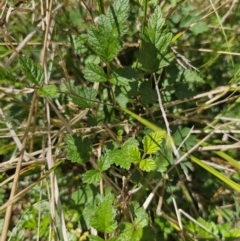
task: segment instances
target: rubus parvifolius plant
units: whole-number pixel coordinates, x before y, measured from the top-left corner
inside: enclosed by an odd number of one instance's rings
[[[142,206],[144,198],[147,198],[147,188],[146,175],[152,175],[161,177],[169,164],[161,155],[159,151],[165,149],[163,142],[166,138],[166,132],[162,130],[145,133],[143,138],[130,137],[124,138],[122,129],[119,129],[115,135],[114,141],[110,145],[106,144],[102,147],[102,152],[98,159],[92,155],[90,139],[75,135],[68,134],[65,139],[67,146],[67,158],[74,162],[87,164],[90,158],[93,167],[82,174],[82,182],[86,184],[87,189],[93,185],[99,185],[101,190],[99,195],[86,198],[83,209],[83,220],[88,229],[93,228],[98,232],[99,236],[89,235],[89,240],[143,240],[156,239],[156,233],[149,216]],[[150,81],[144,78],[145,75],[156,73],[166,66],[170,64],[174,57],[173,53],[169,50],[172,35],[167,29],[159,7],[156,8],[140,36],[141,45],[136,53],[136,59],[131,66],[120,66],[116,60],[125,47],[124,42],[128,35],[129,1],[115,1],[105,14],[100,15],[95,26],[90,26],[86,35],[79,37],[88,46],[99,59],[96,63],[88,62],[83,71],[85,80],[100,84],[97,89],[99,93],[107,92],[98,96],[100,102],[105,102],[111,112],[120,112],[119,108],[128,106],[141,90],[148,89],[150,95],[145,104],[150,104],[157,101],[157,97],[151,86]],[[76,104],[82,107],[94,107],[81,104],[83,94],[78,93],[72,85],[71,90],[77,94],[72,100]],[[99,114],[103,122],[107,121],[108,112],[104,110],[105,118],[101,112],[104,107],[101,103],[96,111],[95,119]],[[82,203],[82,198],[76,198],[83,195],[84,190],[79,190],[73,196],[76,203]],[[92,98],[88,93],[85,99],[96,100],[96,95]],[[131,192],[139,193],[131,200]],[[106,92],[106,84],[110,90]],[[111,97],[113,105],[109,105]],[[114,178],[115,174],[119,176]]]
[[[66,140],[68,153],[67,158],[75,162],[87,164],[89,159],[92,167],[82,174],[82,182],[86,184],[87,191],[92,190],[92,185],[99,185],[99,194],[93,197],[93,191],[90,191],[90,197],[85,199],[76,197],[84,195],[84,190],[78,190],[73,196],[75,201],[83,205],[83,219],[87,229],[91,227],[97,231],[98,235],[89,234],[89,240],[93,241],[97,240],[128,241],[160,240],[167,239],[174,229],[179,230],[178,226],[172,222],[170,217],[166,216],[164,220],[155,215],[151,216],[145,211],[158,185],[153,184],[157,179],[160,184],[169,165],[173,165],[174,141],[177,148],[181,147],[184,137],[189,139],[184,141],[185,151],[194,147],[198,143],[195,137],[188,138],[189,128],[180,129],[174,134],[172,139],[167,132],[133,113],[129,109],[137,111],[137,102],[147,109],[157,103],[159,99],[156,91],[152,86],[152,79],[157,78],[161,79],[164,68],[171,64],[174,59],[174,55],[170,48],[172,34],[168,29],[161,12],[160,7],[156,6],[147,23],[143,23],[139,34],[139,45],[131,65],[122,65],[119,60],[126,49],[125,41],[132,30],[128,24],[129,1],[123,1],[116,1],[108,9],[106,13],[99,16],[96,25],[89,27],[86,35],[79,37],[79,41],[86,44],[96,56],[94,62],[87,62],[83,71],[85,79],[98,85],[96,89],[99,94],[93,98],[85,96],[88,100],[98,98],[100,103],[96,108],[95,117],[100,121],[113,123],[121,111],[127,113],[153,131],[146,130],[134,137],[124,137],[121,128],[115,134],[105,126],[107,131],[114,140],[111,144],[106,143],[102,146],[100,155],[93,157],[92,152],[89,148],[89,140],[76,135],[67,135]],[[186,186],[181,182],[181,188],[188,201],[184,204],[179,201],[183,207],[187,204],[195,215],[197,225],[204,229],[208,224],[201,225],[202,220],[198,219],[198,215]],[[217,238],[222,233],[215,225],[202,233],[202,238]],[[193,156],[191,160],[223,180],[228,181],[229,185],[239,190],[235,183],[230,184],[229,180],[210,169]],[[196,74],[190,70],[178,74],[191,81],[190,77],[202,82]],[[184,238],[191,241],[194,236],[191,226],[184,231]],[[192,169],[192,164],[186,161],[180,164],[185,173]],[[158,199],[153,199],[149,208],[153,213],[159,206]],[[171,186],[167,192],[170,199],[173,191],[176,187]],[[87,107],[79,102],[74,97],[73,101],[80,106]],[[178,240],[182,239],[177,231],[173,236],[178,236]],[[178,154],[184,156],[184,152],[179,150]],[[176,170],[180,178],[179,169]],[[160,127],[165,123],[159,123]],[[140,93],[141,98],[137,100]],[[193,85],[189,85],[190,90]]]
[[[52,51],[43,70],[34,57],[30,58],[27,50],[20,53],[16,73],[0,67],[0,80],[24,89],[23,95],[5,91],[2,106],[8,105],[5,122],[12,122],[14,131],[21,136],[30,108],[34,106],[30,132],[39,131],[27,144],[30,154],[39,155],[40,164],[31,165],[19,175],[30,176],[37,170],[36,166],[45,164],[45,156],[55,161],[54,165],[48,165],[48,170],[35,182],[23,190],[21,198],[28,191],[34,192],[31,201],[38,193],[38,184],[55,172],[59,183],[61,199],[68,233],[64,236],[64,227],[60,210],[53,223],[51,219],[56,216],[47,209],[48,201],[41,202],[46,212],[40,219],[42,223],[39,229],[36,219],[38,204],[24,214],[19,226],[32,231],[34,238],[47,238],[59,235],[59,240],[127,241],[162,240],[217,240],[238,237],[240,232],[233,226],[229,217],[239,218],[235,210],[226,211],[215,206],[216,195],[222,183],[239,193],[240,186],[225,173],[216,170],[201,159],[208,158],[209,153],[202,154],[199,150],[208,147],[207,139],[203,140],[201,134],[197,137],[190,131],[190,116],[182,113],[194,111],[201,121],[201,112],[214,103],[204,98],[217,92],[198,96],[195,88],[206,83],[184,56],[180,55],[172,45],[180,35],[173,36],[179,15],[171,16],[184,2],[176,3],[164,3],[170,6],[175,5],[168,13],[163,13],[158,1],[145,1],[125,0],[107,1],[105,7],[100,0],[98,7],[81,1],[81,8],[68,7],[59,15],[53,15],[56,24],[52,36],[53,46]],[[208,198],[209,206],[203,209],[200,204],[206,201],[195,195],[195,189],[200,186],[204,194],[210,194],[215,198]],[[6,140],[0,148],[1,153],[11,156],[16,146]],[[240,169],[238,162],[222,151],[213,154],[232,164],[236,169]],[[216,217],[224,217],[229,223],[215,224]],[[50,223],[57,224],[56,233],[47,229]],[[222,92],[237,92],[236,87],[232,86]],[[188,16],[179,26],[188,27]],[[206,31],[206,27],[201,29],[195,29],[195,34]],[[0,210],[18,199],[4,203]],[[16,228],[10,235],[19,238]],[[208,133],[209,129],[203,124],[199,127]],[[192,21],[197,13],[190,13]],[[191,154],[195,149],[199,156]],[[197,109],[195,103],[195,99],[199,100]],[[20,238],[24,241],[24,231]],[[190,6],[186,2],[185,10]],[[236,204],[238,199],[234,196]]]
[[[85,199],[83,210],[83,219],[88,230],[91,226],[97,231],[98,235],[90,235],[88,240],[114,240],[118,241],[133,240],[160,240],[168,237],[169,233],[173,231],[172,222],[163,221],[155,215],[152,220],[146,211],[149,195],[153,190],[153,183],[155,179],[163,178],[163,174],[169,165],[173,163],[173,158],[171,144],[172,140],[163,129],[152,127],[151,123],[146,124],[145,119],[140,119],[133,113],[125,108],[136,108],[137,95],[141,94],[140,102],[146,109],[158,101],[157,93],[152,86],[151,80],[147,76],[156,75],[160,77],[164,67],[169,66],[174,58],[174,54],[170,49],[172,34],[168,29],[158,5],[139,34],[139,45],[132,65],[122,66],[118,59],[125,50],[125,42],[131,29],[128,29],[129,1],[115,1],[113,5],[107,10],[106,14],[100,15],[95,26],[90,26],[86,35],[80,37],[81,42],[90,47],[98,60],[94,62],[87,62],[83,71],[85,79],[95,83],[100,83],[97,88],[99,93],[98,98],[102,104],[98,105],[95,117],[104,122],[113,121],[119,113],[119,109],[129,114],[154,131],[152,132],[147,131],[143,137],[141,133],[134,137],[126,137],[124,142],[121,129],[115,134],[109,130],[110,136],[115,137],[111,145],[105,144],[98,158],[89,156],[93,153],[89,148],[90,144],[88,139],[75,135],[68,135],[66,138],[68,158],[74,162],[87,164],[90,157],[93,168],[82,174],[82,182],[86,184],[87,190],[91,190],[91,186],[98,184],[100,193],[93,197],[91,192],[91,197]],[[190,130],[185,130],[173,135],[176,145],[181,146],[182,141]],[[192,136],[185,144],[187,150],[194,146],[198,141]],[[84,195],[84,190],[78,191],[74,195],[75,201],[83,204],[83,199],[76,197]],[[187,172],[193,167],[189,161],[181,164],[182,169]],[[73,102],[83,107],[94,107],[82,105],[74,96]],[[157,201],[153,199],[151,210],[155,210],[157,206]],[[191,239],[191,232],[186,232],[185,237]],[[194,209],[191,198],[188,198],[189,205]],[[214,236],[210,230],[207,237]],[[87,95],[87,99],[96,100]],[[189,196],[186,188],[185,195]],[[164,230],[157,230],[160,226]],[[168,193],[171,195],[171,188]],[[112,117],[109,119],[110,112]],[[192,71],[188,70],[188,74]]]

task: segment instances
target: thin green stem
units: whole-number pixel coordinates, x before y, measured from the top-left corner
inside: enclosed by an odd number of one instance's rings
[[[104,14],[104,7],[103,0],[98,0],[98,5],[100,14]]]
[[[144,33],[146,21],[147,14],[148,0],[144,0],[144,13],[142,27],[142,31],[140,32]]]

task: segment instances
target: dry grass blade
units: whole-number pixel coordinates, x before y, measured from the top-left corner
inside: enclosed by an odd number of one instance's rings
[[[12,206],[12,204],[19,200],[21,198],[29,192],[32,188],[43,180],[45,180],[53,171],[61,162],[56,162],[54,166],[43,175],[34,183],[33,183],[23,190],[21,191],[17,194],[13,196],[4,204],[0,207],[0,211],[1,211],[7,208],[7,209]],[[29,171],[28,169],[27,171]],[[2,236],[1,237],[2,239]]]
[[[47,48],[49,47],[53,31],[54,23],[54,18],[52,18],[53,10],[52,12],[53,2],[54,1],[50,0],[50,2],[47,2],[46,7],[45,17],[46,23],[45,35],[43,47],[42,52],[42,57],[41,61],[44,71],[44,80],[45,84],[49,84],[50,73],[48,72],[47,65]],[[62,233],[64,241],[68,241],[67,231],[63,213],[61,205],[59,190],[57,180],[54,171],[50,173],[51,192],[50,193],[50,209],[53,221],[56,217],[55,210],[55,205],[57,206],[59,214]],[[46,99],[45,107],[46,109],[47,129],[48,131],[47,136],[47,140],[48,146],[52,146],[51,128],[50,107],[50,103],[53,108],[54,106],[50,99]],[[48,148],[46,157],[49,171],[54,165],[54,161],[52,152],[52,148]],[[65,125],[65,126],[70,127],[68,125],[59,112],[58,112],[55,107],[55,111],[57,111],[58,115]]]
[[[37,26],[32,32],[27,35],[24,39],[18,46],[16,49],[16,51],[10,56],[5,65],[6,68],[10,66],[13,61],[17,58],[18,54],[24,47],[32,38],[37,32],[42,25],[42,22],[45,21],[46,21],[47,17],[45,17]],[[63,4],[58,4],[58,6],[56,6],[56,7],[53,11],[54,14],[56,12],[63,7]]]
[[[22,162],[23,159],[28,136],[29,129],[31,124],[31,121],[33,116],[33,112],[35,107],[35,103],[37,98],[37,94],[35,91],[34,95],[33,100],[29,114],[27,122],[27,125],[24,137],[23,139],[22,148],[20,152],[20,155],[16,169],[12,187],[11,192],[9,199],[11,200],[15,195],[17,188],[18,180]],[[11,204],[7,206],[7,210],[5,215],[4,224],[2,231],[1,237],[1,241],[5,241],[7,236],[8,229],[10,222],[12,211],[13,206]]]

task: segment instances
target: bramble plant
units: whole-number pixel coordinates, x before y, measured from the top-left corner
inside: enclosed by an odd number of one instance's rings
[[[229,5],[210,1],[210,5],[180,1],[119,0],[90,2],[70,0],[62,2],[40,3],[20,1],[14,5],[6,1],[6,7],[1,2],[2,16],[0,27],[3,36],[0,51],[2,58],[0,69],[1,94],[0,113],[1,119],[0,176],[1,184],[0,195],[1,208],[0,219],[1,241],[10,240],[119,241],[172,240],[235,240],[240,237],[238,204],[240,188],[239,181],[238,145],[239,61],[232,49],[236,49],[238,33],[227,32],[237,27],[238,6],[234,0],[226,15],[224,8]]]

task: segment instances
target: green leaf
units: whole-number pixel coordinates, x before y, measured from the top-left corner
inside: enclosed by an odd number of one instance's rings
[[[162,68],[168,65],[172,61],[174,57],[173,53],[168,53],[168,48],[171,42],[172,35],[165,27],[165,20],[162,16],[160,7],[157,7],[149,20],[148,25],[145,30],[145,32],[141,35],[142,43],[142,49],[137,54],[138,59],[141,64],[143,69],[147,72],[151,73],[159,71]]]
[[[197,140],[196,136],[192,135],[193,134],[189,135],[191,129],[186,127],[183,128],[179,127],[177,131],[176,131],[173,136],[174,142],[177,146],[183,144],[182,146],[187,150],[188,150],[197,144],[198,141]],[[185,141],[184,139],[188,136],[188,137]],[[183,142],[184,140],[184,144]]]
[[[108,155],[103,155],[105,156],[101,156],[98,162],[98,166],[101,171],[104,171],[109,169],[112,163],[112,162]]]
[[[117,131],[117,135],[122,137],[122,136],[124,132],[122,129],[120,129]]]
[[[84,161],[81,158],[78,148],[79,144],[78,146],[79,139],[77,138],[79,137],[73,136],[69,134],[69,135],[66,136],[67,150],[68,154],[67,152],[67,158],[71,160],[72,162],[76,162],[81,163]]]
[[[115,221],[116,211],[113,207],[112,202],[113,204],[114,198],[115,197],[111,194],[108,194],[98,206],[95,210],[93,215],[91,215],[90,222],[93,228],[94,228],[99,231],[107,233],[111,233],[115,231],[117,227],[117,222]]]
[[[156,163],[158,173],[159,172],[164,173],[167,169],[167,168],[169,165],[170,164],[165,157],[164,155],[164,157],[160,156],[162,157],[157,157],[155,161]]]
[[[127,22],[129,7],[129,0],[118,0],[114,2],[113,6],[108,9],[106,15],[101,15],[98,20],[98,28],[91,27],[88,32],[88,41],[92,48],[99,56],[104,62],[110,62],[117,54],[121,50],[122,46],[120,38],[124,35],[127,30],[126,24]]]
[[[92,88],[88,87],[79,87],[73,86],[72,88],[71,86],[73,93],[76,95],[71,95],[71,97],[73,101],[73,103],[83,108],[91,108],[94,106],[94,102],[96,99],[97,92]]]
[[[147,154],[151,154],[156,152],[160,149],[164,134],[164,132],[160,131],[156,132],[152,132],[143,138],[143,139],[144,153]]]
[[[145,81],[141,83],[140,89],[139,91],[141,95],[141,103],[145,106],[149,105],[147,104],[152,104],[156,103],[156,102],[158,98],[156,90],[152,88],[152,83],[149,81]]]
[[[156,165],[155,161],[152,159],[143,159],[145,160],[141,160],[139,164],[140,169],[144,171],[149,172],[155,170],[157,166]]]
[[[71,198],[74,202],[75,204],[80,205],[85,204],[83,205],[88,205],[92,204],[95,198],[96,197],[99,190],[98,189],[95,185],[87,185],[89,184],[85,185],[84,189],[80,188],[73,192]]]
[[[132,162],[136,164],[137,164],[139,163],[141,159],[140,155],[140,151],[139,151],[138,147],[134,146],[132,146],[128,148],[128,152]]]
[[[141,207],[140,206],[138,202],[132,202],[133,208],[133,212],[135,216],[136,217],[134,221],[135,221],[135,225],[139,228],[142,228],[148,225],[149,219],[148,215],[145,210]]]
[[[131,152],[131,148],[138,147],[139,143],[136,139],[132,138],[130,138],[122,144],[122,149],[118,149],[112,150],[107,153],[109,159],[114,163],[122,168],[129,170],[132,162],[133,162],[133,157],[131,157],[130,152]]]
[[[86,222],[87,229],[90,229],[91,225],[91,221],[90,223],[91,218],[94,214],[96,209],[96,206],[94,204],[96,200],[97,194],[92,200],[93,204],[88,202],[85,203],[85,206],[82,213],[85,224]]]
[[[88,63],[85,68],[83,72],[84,73],[84,77],[88,80],[94,82],[105,82],[107,81],[107,77],[105,73],[102,68],[97,65],[93,63]]]
[[[94,183],[98,183],[101,179],[102,177],[102,173],[98,170],[90,170],[86,172],[85,172],[82,177],[83,182],[86,183],[90,184]]]
[[[172,34],[171,33],[167,31],[165,24],[165,20],[162,15],[160,7],[157,7],[149,20],[148,25],[146,29],[145,35],[150,41],[160,52],[162,54],[166,53],[167,50],[170,44],[172,38]]]
[[[198,22],[197,24],[190,28],[190,29],[193,33],[195,35],[201,34],[209,30],[209,29],[208,25],[204,22]]]
[[[90,241],[103,241],[105,240],[101,238],[98,236],[90,235],[88,236],[89,240]]]
[[[17,79],[13,74],[12,72],[4,68],[3,69],[0,65],[0,79],[1,83],[3,81],[10,81],[14,83],[17,83]]]
[[[27,77],[28,81],[29,81],[34,84],[38,86],[42,86],[43,82],[43,79],[44,75],[43,71],[38,64],[37,64],[32,60],[31,59],[24,56],[20,56],[19,59],[20,68],[23,74]]]
[[[116,237],[111,237],[113,238],[109,238],[108,241],[118,241],[118,238]]]
[[[159,67],[158,51],[156,47],[153,43],[143,41],[142,44],[143,50],[140,50],[136,55],[144,70],[149,73],[153,73],[158,71],[159,70],[158,66]]]
[[[120,37],[121,37],[127,32],[128,28],[127,26],[128,22],[127,20],[129,15],[129,0],[116,0],[113,5],[113,6],[109,8],[107,13],[106,16],[111,23],[113,31],[117,33],[119,38]]]
[[[12,104],[9,109],[9,118],[11,119],[7,120],[13,123],[14,118],[15,119],[18,120],[19,123],[25,119],[26,119],[29,112],[29,110],[32,100],[32,94],[28,94],[30,95],[22,96],[20,97],[19,102],[15,102],[13,106]]]
[[[83,23],[83,19],[78,16],[81,16],[81,9],[79,8],[72,8],[66,13],[68,13],[69,21],[70,21],[72,26],[81,26]]]
[[[196,86],[196,83],[199,84],[204,84],[205,82],[204,78],[203,80],[202,78],[197,72],[189,69],[185,70],[184,71],[184,78],[187,82],[192,84],[193,87],[192,88]],[[194,83],[195,85],[193,85]]]
[[[161,33],[162,30],[165,25],[165,20],[162,15],[160,7],[156,7],[154,12],[150,18],[148,22],[148,25],[146,29],[145,28],[146,35],[150,37],[151,42],[155,44],[156,45],[161,42],[160,39],[162,34]]]
[[[142,237],[143,233],[143,229],[141,228],[137,228],[131,223],[129,223],[125,222],[123,228],[122,226],[120,234],[117,240],[118,241],[140,241]]]
[[[116,241],[147,241],[151,240],[152,241],[156,241],[156,234],[154,229],[149,226],[142,228],[136,227],[136,225],[129,223],[124,223],[124,225],[121,229],[120,234]],[[160,238],[159,240],[161,240]]]
[[[41,97],[45,97],[56,98],[59,96],[58,91],[58,87],[57,89],[56,85],[46,85],[38,89],[38,93]]]
[[[83,140],[79,137],[76,135],[72,135],[68,134],[65,139],[67,144],[67,158],[71,160],[73,162],[82,163],[88,161],[90,157],[92,150],[91,146],[91,142],[86,138]]]
[[[116,100],[116,102],[120,105],[118,106],[126,107],[128,102],[129,102],[129,100],[127,96],[125,94],[121,93],[115,98]]]
[[[137,141],[134,137],[131,137],[129,138],[124,142],[122,146],[123,148],[127,148],[133,146],[138,147],[139,145],[138,139]]]
[[[150,241],[154,241],[158,240],[156,238],[156,231],[157,233],[156,229],[149,225],[147,227],[146,225],[143,229],[143,235],[141,239],[141,241],[147,241],[152,240]],[[164,231],[165,233],[165,228]]]
[[[120,150],[112,150],[107,153],[109,159],[114,163],[122,168],[129,170],[131,165],[132,160],[131,159],[130,157],[127,149],[124,149]]]
[[[129,82],[131,82],[135,81],[138,77],[139,76],[138,72],[130,67],[123,67],[125,68],[120,68],[116,70],[111,74],[110,78],[110,82],[115,85],[119,85],[124,86],[128,85]]]
[[[108,32],[103,29],[101,30],[99,29],[97,30],[93,28],[91,28],[88,32],[88,37],[89,35],[88,41],[94,50],[97,55],[105,62],[107,63],[111,61],[117,54],[121,49],[122,47],[120,40],[112,35],[108,36]]]
[[[143,69],[148,73],[158,72],[158,71],[164,67],[169,65],[174,58],[174,57],[173,53],[162,53],[158,50],[154,44],[147,42],[143,41],[142,46],[143,46],[143,50],[140,50],[137,54],[138,59],[141,64]]]

